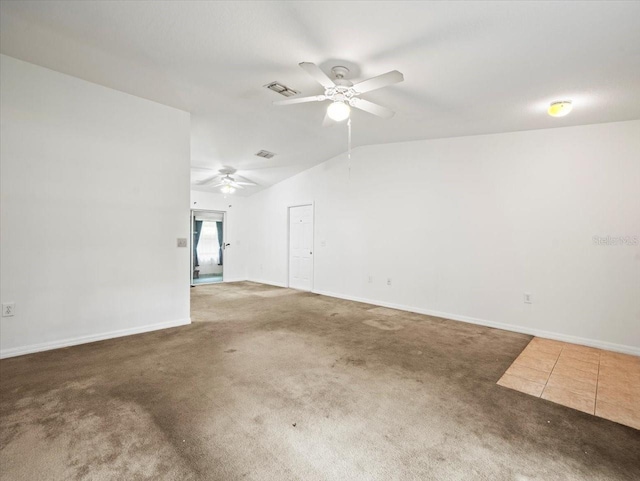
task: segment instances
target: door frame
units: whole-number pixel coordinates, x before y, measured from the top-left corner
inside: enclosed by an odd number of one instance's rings
[[[194,213],[198,212],[222,214],[223,220],[223,252],[226,253],[227,235],[227,212],[218,210],[208,209],[190,209],[190,238],[189,242],[190,250],[190,262],[189,266],[190,272],[190,285],[194,287],[193,278],[193,251],[194,217]],[[226,260],[223,260],[222,282],[225,282],[225,266]],[[223,258],[226,259],[226,254]]]
[[[291,248],[290,244],[291,236],[291,225],[290,221],[291,217],[291,208],[309,206],[311,206],[313,218],[312,227],[312,252],[315,252],[315,203],[312,201],[299,203],[287,205],[287,264],[286,275],[287,273],[286,287],[290,289],[290,266]],[[315,285],[315,254],[312,254],[312,269],[311,288],[309,292],[313,292]]]

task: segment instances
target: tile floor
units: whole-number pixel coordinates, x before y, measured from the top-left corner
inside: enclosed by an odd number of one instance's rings
[[[497,383],[502,386],[513,389],[632,427],[640,430],[640,357],[535,337],[531,341]]]
[[[193,279],[193,285],[206,284],[218,283],[223,282],[223,278],[222,274],[203,274],[198,277]]]

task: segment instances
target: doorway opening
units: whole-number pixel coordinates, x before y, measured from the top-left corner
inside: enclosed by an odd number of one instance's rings
[[[224,276],[225,224],[225,212],[215,211],[191,210],[192,249],[191,256],[191,285],[211,284],[223,282]]]

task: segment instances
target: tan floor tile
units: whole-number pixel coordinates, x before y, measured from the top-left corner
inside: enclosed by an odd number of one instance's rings
[[[541,351],[551,353],[549,354],[559,355],[562,350],[563,346],[555,341],[547,342],[543,339],[538,338],[534,338],[527,347],[528,349]]]
[[[602,351],[605,352],[610,357],[618,357],[618,358],[630,360],[640,364],[640,355],[638,354],[630,354],[611,351]]]
[[[549,339],[538,337],[534,337],[531,342],[535,344],[538,344],[542,346],[553,347],[558,347],[562,348],[566,343],[560,341]]]
[[[558,374],[554,371],[548,379],[547,386],[550,386],[571,391],[584,396],[589,396],[595,398],[596,394],[596,382],[588,380],[580,380]]]
[[[546,372],[551,372],[554,366],[555,366],[556,360],[552,358],[544,357],[533,356],[528,353],[523,353],[513,362],[516,364]]]
[[[521,354],[527,353],[532,355],[543,356],[558,356],[560,352],[553,352],[544,348],[540,348],[531,342],[530,344],[525,347]]]
[[[578,410],[591,414],[594,414],[595,408],[595,396],[587,396],[578,394],[571,391],[552,386],[547,385],[543,391],[541,398]]]
[[[617,381],[634,385],[640,386],[640,374],[632,370],[622,368],[606,366],[601,365],[599,369],[599,379],[607,381],[611,380],[612,382]]]
[[[596,409],[596,415],[612,421],[632,427],[636,429],[640,430],[640,412],[635,411],[603,401],[598,401]]]
[[[633,366],[640,367],[640,357],[626,354],[602,350],[601,355],[601,362],[607,365],[618,363],[627,364]]]
[[[511,375],[545,385],[549,377],[550,373],[546,372],[520,365],[514,363],[505,373]]]
[[[539,358],[540,359],[557,360],[559,353],[556,353],[544,350],[539,349],[535,346],[528,345],[523,351],[520,355],[525,355],[531,357]]]
[[[571,358],[563,357],[561,355],[557,362],[556,367],[566,367],[575,369],[595,374],[596,376],[598,373],[598,364],[593,364],[589,362],[579,361],[581,360]]]
[[[565,347],[560,354],[560,358],[566,358],[575,359],[584,362],[588,362],[594,364],[598,364],[600,359],[600,354],[597,352],[586,351],[580,350],[574,350],[570,348]]]
[[[640,357],[602,350],[584,346],[534,337],[498,382],[499,385],[513,389],[591,414],[595,414],[613,421],[640,429]]]
[[[616,390],[626,394],[640,398],[640,384],[634,382],[622,376],[606,376],[600,375],[598,378],[598,389],[602,388],[612,390]]]
[[[542,392],[544,388],[544,384],[538,383],[515,376],[509,374],[505,374],[498,382],[499,385],[538,397],[539,397]]]
[[[640,390],[634,393],[630,390],[625,390],[623,386],[619,387],[599,383],[598,386],[596,400],[598,401],[602,401],[640,412]]]
[[[640,376],[640,365],[634,363],[630,361],[614,359],[600,359],[600,365],[608,368],[617,369],[622,369],[626,371],[638,373]]]
[[[588,354],[597,354],[599,357],[602,350],[597,348],[581,345],[568,343],[564,343],[563,349]]]
[[[598,372],[590,372],[581,370],[565,365],[557,364],[554,369],[553,372],[564,376],[579,380],[585,381],[596,382],[598,378]]]

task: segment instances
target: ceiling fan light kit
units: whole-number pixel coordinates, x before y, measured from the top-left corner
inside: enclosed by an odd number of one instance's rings
[[[327,114],[332,120],[340,122],[345,120],[349,117],[351,109],[344,101],[336,100],[329,105],[327,109]]]

